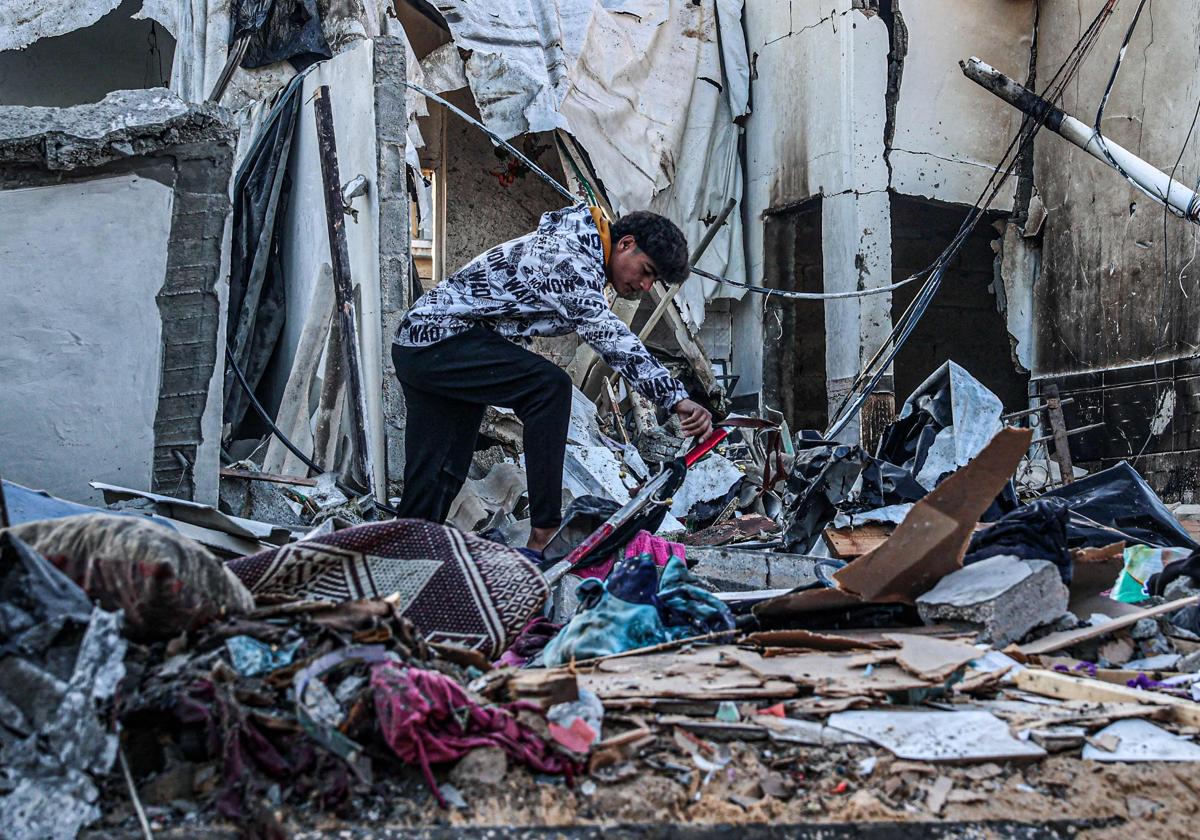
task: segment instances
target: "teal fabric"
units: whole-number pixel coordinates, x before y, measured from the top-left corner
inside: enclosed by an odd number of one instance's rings
[[[681,559],[672,557],[665,568],[650,603],[635,603],[616,597],[609,589],[609,585],[634,597],[645,597],[646,582],[643,578],[647,563],[653,566],[653,559],[647,553],[626,566],[637,579],[635,586],[631,579],[618,574],[620,563],[607,583],[592,579],[584,580],[576,591],[581,603],[578,612],[543,650],[539,661],[531,663],[551,667],[577,660],[609,655],[715,631],[732,629],[735,623],[727,607],[711,593],[699,587]]]

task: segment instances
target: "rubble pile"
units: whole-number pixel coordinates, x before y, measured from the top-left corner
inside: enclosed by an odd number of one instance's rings
[[[731,438],[691,469],[667,460],[668,488],[562,575],[552,572],[657,473],[635,439],[616,443],[617,421],[577,393],[568,451],[568,504],[563,525],[543,556],[518,549],[528,528],[520,451],[486,451],[456,505],[459,528],[388,518],[320,477],[289,485],[245,462],[225,470],[221,509],[107,486],[105,513],[4,483],[11,527],[3,531],[3,774],[0,814],[16,837],[133,836],[142,830],[191,833],[231,825],[247,837],[282,837],[346,826],[514,825],[601,822],[1006,821],[1018,807],[1026,820],[1075,831],[1150,819],[1167,828],[1196,810],[1185,762],[1200,761],[1200,558],[1190,509],[1169,510],[1127,464],[1034,494],[1014,484],[1029,459],[1031,431],[1003,423],[998,401],[963,369],[947,364],[911,397],[874,452],[730,419]],[[1086,767],[1106,769],[1077,808],[1068,801]],[[53,806],[64,815],[49,829],[35,815]],[[652,441],[660,457],[669,428]]]

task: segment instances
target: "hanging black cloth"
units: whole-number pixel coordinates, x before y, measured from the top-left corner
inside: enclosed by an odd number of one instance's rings
[[[300,74],[289,84],[263,122],[235,176],[227,340],[238,365],[252,388],[257,387],[274,351],[285,320],[285,285],[281,261],[281,233],[291,189],[287,168],[296,120],[300,107],[304,74]],[[227,365],[224,388],[224,421],[232,440],[249,404],[247,395]]]
[[[321,20],[316,0],[234,0],[231,10],[230,46],[241,38],[249,37],[249,42],[240,66],[249,70],[288,60],[298,71],[320,60],[330,58],[332,53],[322,30]]]

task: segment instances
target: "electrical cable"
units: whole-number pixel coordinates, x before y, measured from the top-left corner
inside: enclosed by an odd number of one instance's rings
[[[226,349],[227,361],[237,380],[245,392],[251,405],[275,437],[291,452],[307,466],[320,475],[328,472],[296,446],[279,428],[257,398],[237,363],[231,348],[227,344]],[[339,479],[335,479],[335,486],[350,498],[359,498],[362,494]],[[378,509],[395,516],[398,512],[393,508],[370,495],[370,501]]]
[[[495,142],[502,146],[565,197],[573,203],[578,202],[578,197],[547,173],[534,162],[489,128],[482,122],[438,95],[418,84],[405,80],[401,80],[404,85],[442,105],[484,132]]]
[[[982,218],[1015,168],[1021,153],[1029,147],[1046,117],[1035,119],[1027,115],[1023,120],[1021,128],[1013,138],[976,203],[951,242],[928,268],[914,276],[929,276],[881,346],[858,374],[836,412],[823,438],[832,440],[859,411],[913,331],[939,289],[947,266],[965,244],[968,236]],[[1115,0],[1111,0],[1101,9],[1072,49],[1047,86],[1045,98],[1052,102],[1057,100],[1097,41],[1100,31],[1115,6]],[[1004,163],[1019,146],[1018,152],[1005,167]],[[865,381],[866,387],[859,390]]]
[[[691,266],[691,273],[716,282],[745,289],[766,296],[802,300],[831,300],[864,297],[890,292],[915,280],[917,275],[891,285],[856,291],[835,293],[807,293],[770,289],[723,277]],[[493,140],[504,147],[559,193],[574,203],[578,201],[578,197],[505,140],[491,130],[483,123],[461,109],[416,83],[403,81],[406,86],[446,107],[471,124],[482,130]],[[595,196],[588,181],[575,165],[573,159],[567,155],[572,167],[594,204]]]

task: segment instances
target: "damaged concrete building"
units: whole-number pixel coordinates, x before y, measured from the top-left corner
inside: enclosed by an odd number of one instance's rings
[[[337,330],[312,313],[331,310],[328,256],[311,96],[329,84],[343,183],[362,175],[367,186],[345,228],[357,308],[365,440],[377,495],[395,492],[404,414],[385,352],[392,326],[411,298],[493,243],[521,234],[564,199],[529,169],[447,108],[399,85],[401,76],[449,99],[523,150],[552,176],[618,212],[643,207],[665,212],[696,242],[729,200],[736,203],[697,265],[708,272],[767,289],[833,295],[889,286],[929,267],[957,231],[1021,126],[1021,114],[962,77],[956,61],[974,54],[1032,87],[1049,78],[1081,33],[1075,6],[1038,0],[847,2],[557,4],[553,21],[525,2],[485,12],[474,4],[318,5],[317,50],[281,63],[257,48],[229,78],[220,121],[240,129],[239,159],[298,66],[329,53],[305,78],[283,148],[282,216],[264,246],[275,249],[283,310],[242,324],[262,345],[246,356],[249,334],[229,333],[261,401],[300,448],[346,472],[353,460],[353,400],[320,385],[338,372]],[[897,401],[949,358],[970,369],[1014,411],[1038,402],[1052,384],[1068,402],[1067,417],[1075,460],[1096,467],[1138,455],[1154,486],[1172,498],[1191,499],[1189,284],[1190,231],[1162,230],[1161,213],[1069,144],[1046,132],[1036,137],[949,268],[941,291],[841,438],[873,440],[894,415]],[[694,276],[650,330],[643,329],[662,294],[623,315],[704,392],[723,385],[736,407],[785,420],[791,429],[826,429],[858,374],[914,300],[919,283],[869,296],[820,301],[763,296]],[[16,13],[0,50],[0,94],[12,150],[70,131],[85,112],[20,110],[84,105],[118,90],[164,87],[200,108],[226,70],[230,4],[105,2],[67,12]],[[1137,31],[1105,116],[1114,139],[1188,182],[1195,156],[1181,148],[1191,77],[1177,66],[1190,53],[1192,29],[1160,8],[1157,33]],[[205,390],[220,366],[205,362],[180,389],[194,398],[186,411],[162,406],[153,468],[125,475],[74,458],[51,488],[82,499],[79,481],[109,480],[215,501],[213,410],[222,401],[225,445],[266,432],[231,381],[219,398]],[[114,427],[100,420],[43,439],[29,436],[36,412],[70,411],[75,400],[32,396],[6,405],[5,462],[13,480],[48,481],[21,463],[56,440],[93,452]],[[1110,67],[1098,57],[1085,60],[1061,104],[1068,113],[1089,113]],[[567,338],[543,345],[593,398],[600,397],[593,356]],[[160,356],[146,360],[136,399],[151,400],[155,377],[166,394],[174,340],[167,326]],[[214,359],[224,358],[227,324],[180,341]],[[27,190],[42,180],[5,173],[9,202],[42,201]],[[266,458],[268,472],[306,471],[277,441]],[[154,291],[160,307],[190,285],[172,268]],[[1132,10],[1118,9],[1094,52],[1106,57]],[[196,287],[211,318],[228,275]],[[52,345],[21,339],[8,353],[52,355]],[[28,242],[5,241],[5,261],[26,262]],[[187,435],[162,425],[185,412],[194,428]],[[80,163],[58,165],[46,155],[42,171],[82,173]],[[168,241],[186,248],[187,229],[168,231]],[[133,112],[128,93],[107,107]]]
[[[788,837],[923,820],[932,836],[1084,836],[1150,821],[1170,835],[1200,814],[1185,763],[1151,776],[1138,761],[1200,762],[1200,470],[1193,433],[1200,391],[1196,250],[1200,235],[1200,20],[1187,0],[404,0],[0,0],[0,287],[9,323],[0,350],[0,808],[18,836],[281,836],[367,826],[485,834],[493,825],[700,824],[696,838],[755,822]],[[392,352],[397,328],[418,299],[492,247],[529,233],[548,212],[582,202],[597,230],[641,208],[666,216],[686,238],[685,283],[653,282],[641,298],[606,288],[607,304],[715,422],[716,435],[690,441],[669,407],[654,404],[577,335],[535,335],[528,344],[571,378],[561,525],[535,550],[530,451],[515,410],[488,407],[464,483],[443,524],[401,515],[406,441],[437,438],[431,424],[410,423]]]

